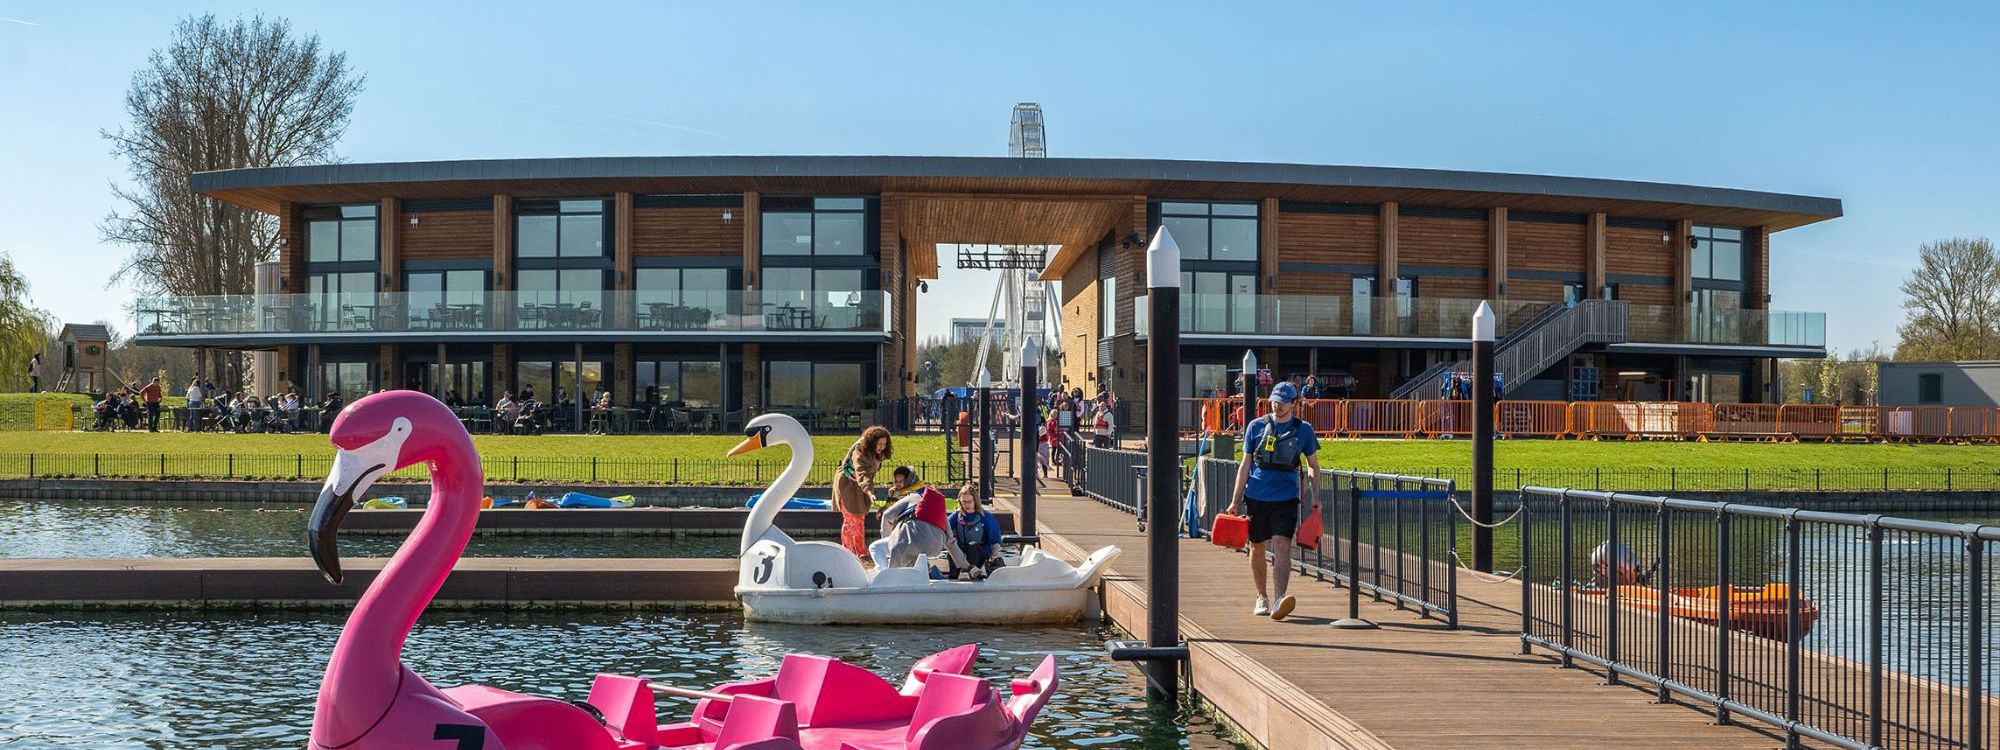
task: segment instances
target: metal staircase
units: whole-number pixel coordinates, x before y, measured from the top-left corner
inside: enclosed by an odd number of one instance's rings
[[[1586,345],[1626,342],[1629,311],[1627,303],[1611,300],[1583,300],[1573,305],[1552,303],[1495,344],[1495,370],[1503,379],[1502,396],[1510,393]],[[1431,397],[1445,372],[1470,373],[1470,359],[1436,364],[1403,383],[1390,394],[1391,399],[1419,399]]]

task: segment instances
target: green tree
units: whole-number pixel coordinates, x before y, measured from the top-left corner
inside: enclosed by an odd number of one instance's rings
[[[1901,283],[1906,320],[1900,328],[1895,358],[1901,360],[1942,360],[1991,359],[2000,356],[2000,258],[1987,238],[1952,238],[1922,245],[1916,269]]]
[[[57,375],[57,367],[49,353],[54,336],[55,322],[50,314],[34,305],[29,296],[29,284],[9,255],[0,254],[0,366],[12,370],[13,376],[0,380],[8,391],[25,391],[27,387],[26,364],[35,353],[43,354],[42,372],[44,390],[53,389]]]

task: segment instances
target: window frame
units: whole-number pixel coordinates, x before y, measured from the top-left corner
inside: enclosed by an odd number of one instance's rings
[[[1919,373],[1917,380],[1917,404],[1922,405],[1937,405],[1943,403],[1942,379],[1942,373]]]
[[[570,267],[565,265],[542,265],[547,263],[589,265],[600,261],[608,268],[615,253],[615,207],[613,199],[596,197],[546,198],[518,199],[513,202],[513,230],[510,239],[512,255],[516,268]],[[594,255],[565,255],[561,220],[568,216],[597,216],[600,222],[597,241],[598,253]],[[522,219],[540,216],[556,216],[555,251],[553,255],[523,256],[521,241]],[[596,204],[597,211],[579,210],[572,205],[586,202]]]
[[[774,196],[765,198],[760,204],[758,253],[763,265],[769,267],[796,266],[879,266],[880,243],[876,235],[879,212],[879,200],[872,196],[837,196]],[[808,218],[810,241],[804,254],[770,253],[771,235],[763,230],[772,217],[781,215],[802,215]],[[861,223],[860,253],[830,253],[821,251],[820,216],[858,217]]]

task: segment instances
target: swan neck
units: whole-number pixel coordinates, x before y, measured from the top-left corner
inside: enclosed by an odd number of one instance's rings
[[[791,457],[786,467],[761,496],[746,523],[738,554],[743,555],[774,526],[776,515],[804,484],[812,465],[812,448],[810,442],[794,443],[788,440],[783,443],[791,448]]]

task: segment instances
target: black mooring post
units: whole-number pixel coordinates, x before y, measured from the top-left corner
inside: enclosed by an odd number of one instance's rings
[[[1494,312],[1486,302],[1482,301],[1473,318],[1472,345],[1473,350],[1472,417],[1473,441],[1472,514],[1476,522],[1473,529],[1473,568],[1482,572],[1493,572],[1493,536],[1491,526],[1494,517],[1493,498],[1493,447],[1495,386],[1494,357],[1496,325]]]
[[[1180,367],[1180,251],[1163,227],[1156,233],[1147,250],[1147,280],[1150,299],[1150,334],[1146,353],[1148,418],[1146,423],[1148,472],[1147,498],[1149,517],[1155,521],[1147,526],[1148,567],[1148,611],[1147,642],[1148,647],[1185,649],[1178,629],[1179,573],[1178,554],[1180,483],[1179,435],[1176,414]],[[1145,662],[1150,693],[1169,700],[1178,696],[1178,661],[1157,659]]]
[[[1349,475],[1348,539],[1347,543],[1349,559],[1348,572],[1348,613],[1346,617],[1333,622],[1330,626],[1340,629],[1373,629],[1380,626],[1360,616],[1360,590],[1361,584],[1360,561],[1360,510],[1364,495],[1359,483],[1360,475]],[[1379,573],[1379,564],[1375,567]]]
[[[977,477],[981,498],[990,500],[993,496],[994,453],[992,445],[991,418],[991,390],[988,378],[982,371],[979,378],[980,385],[977,390],[978,406],[978,432],[976,436],[978,455],[978,470]]]
[[[1019,397],[1020,409],[1018,453],[1019,458],[1020,501],[1017,534],[1038,535],[1035,516],[1039,446],[1037,432],[1039,425],[1037,399],[1038,363],[1041,357],[1040,348],[1035,337],[1028,336],[1022,348]]]

